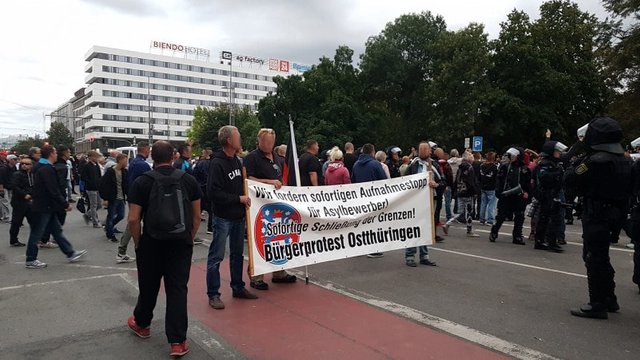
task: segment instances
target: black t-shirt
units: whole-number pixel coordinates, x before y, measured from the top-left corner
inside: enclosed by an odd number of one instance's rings
[[[345,153],[343,159],[345,167],[348,169],[350,174],[354,173],[353,172],[353,167],[358,158],[355,154],[351,153]]]
[[[257,149],[247,155],[244,159],[244,165],[247,173],[247,177],[253,177],[259,179],[282,180],[284,163],[284,159],[274,153],[272,156],[273,160],[267,158],[263,152]]]
[[[140,176],[134,181],[132,189],[129,189],[128,200],[131,203],[136,204],[142,207],[142,218],[147,208],[150,195],[154,180],[148,176]],[[193,176],[189,174],[185,174],[181,179],[183,188],[185,189],[188,199],[192,202],[201,199],[202,195],[202,192],[198,183]],[[176,169],[170,166],[163,166],[155,168],[155,170],[162,174],[167,176],[172,174]]]
[[[318,185],[324,185],[322,170],[322,165],[317,157],[307,152],[306,152],[300,156],[299,161],[299,168],[300,174],[301,186],[312,186],[310,177],[309,172],[316,172],[318,179]]]

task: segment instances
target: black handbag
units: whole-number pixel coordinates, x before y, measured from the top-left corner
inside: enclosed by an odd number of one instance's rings
[[[82,197],[78,199],[76,203],[76,209],[83,214],[87,213],[86,212],[85,200],[84,197]]]

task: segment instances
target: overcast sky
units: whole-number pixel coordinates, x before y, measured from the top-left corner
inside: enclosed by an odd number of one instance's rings
[[[99,45],[146,52],[152,39],[211,49],[212,58],[224,49],[250,56],[285,59],[305,64],[313,64],[323,55],[332,56],[338,45],[348,45],[358,54],[362,52],[367,38],[380,32],[386,24],[402,14],[427,10],[443,16],[450,29],[458,29],[473,21],[483,23],[491,39],[496,37],[501,23],[512,9],[517,8],[536,18],[542,0],[499,0],[483,1],[461,0],[317,0],[46,0],[16,0],[4,2],[0,14],[0,32],[2,36],[0,56],[0,137],[7,134],[32,134],[45,128],[43,113],[48,113],[73,96],[74,91],[84,86],[84,55],[91,46]],[[599,0],[578,0],[581,9],[602,17],[606,16]]]

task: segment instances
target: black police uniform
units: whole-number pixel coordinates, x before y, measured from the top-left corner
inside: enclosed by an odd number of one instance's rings
[[[631,162],[624,155],[624,151],[620,143],[622,136],[622,130],[616,121],[610,118],[599,118],[590,122],[584,141],[589,148],[588,155],[566,172],[565,184],[576,189],[577,194],[584,196],[584,210],[582,222],[583,230],[583,258],[587,271],[590,302],[570,312],[574,316],[607,319],[607,312],[616,312],[619,308],[615,294],[614,270],[610,262],[609,251],[611,234],[625,220],[628,209],[631,186]]]
[[[632,199],[631,222],[631,234],[632,242],[634,245],[634,263],[633,282],[638,285],[640,291],[640,161],[635,161],[632,167]]]
[[[524,196],[525,193],[530,195],[531,179],[531,173],[523,161],[524,149],[518,148],[519,153],[517,161],[501,165],[498,171],[496,183],[496,195],[498,199],[498,212],[496,218],[496,223],[492,226],[489,240],[493,242],[497,239],[499,230],[508,215],[513,214],[514,218],[514,227],[512,235],[514,244],[523,245],[525,244],[522,234],[525,216],[524,214],[527,202]],[[523,192],[513,194],[507,196],[503,195],[504,192],[518,187],[519,184]]]
[[[563,252],[562,248],[557,243],[558,234],[562,221],[561,210],[560,193],[562,189],[562,181],[564,171],[560,159],[553,156],[557,142],[555,141],[547,141],[542,148],[543,159],[539,163],[534,172],[534,178],[536,186],[534,194],[539,204],[539,212],[535,235],[535,249],[548,250],[558,252]]]

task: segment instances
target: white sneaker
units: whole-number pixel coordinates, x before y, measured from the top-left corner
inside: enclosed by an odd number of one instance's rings
[[[123,263],[129,263],[135,261],[135,258],[128,256],[127,254],[123,255],[117,254],[116,257],[116,263],[120,264]]]
[[[87,250],[82,250],[78,251],[74,251],[74,252],[68,259],[69,262],[74,262],[78,261],[81,257],[87,253]]]
[[[634,243],[628,243],[626,246],[626,248],[630,249],[634,249],[635,246]]]
[[[26,262],[25,267],[28,269],[39,269],[46,268],[47,266],[47,264],[38,260],[33,260],[35,261]]]

